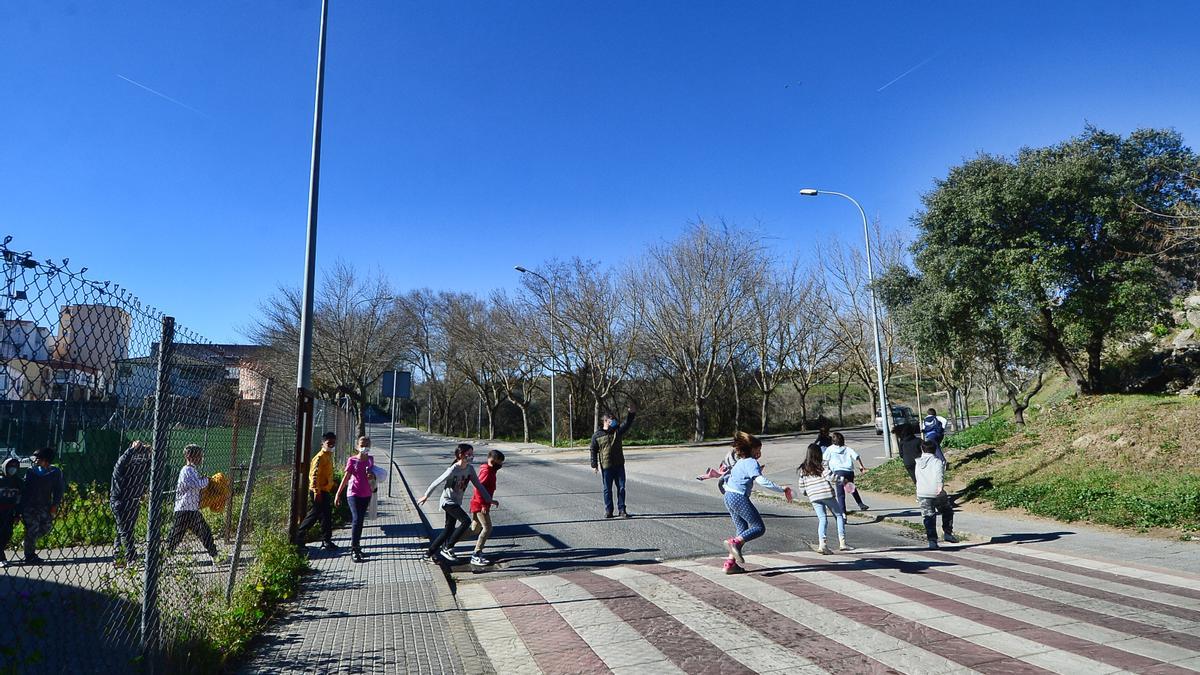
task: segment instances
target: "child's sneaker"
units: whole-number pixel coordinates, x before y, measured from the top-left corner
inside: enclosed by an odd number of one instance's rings
[[[951,533],[947,532],[943,536],[943,540],[947,543],[959,543],[959,539]]]
[[[480,554],[476,553],[471,556],[470,560],[470,564],[476,566],[488,566],[492,564],[491,560],[484,557]]]
[[[839,552],[847,552],[855,550],[854,547],[848,545],[845,540],[841,540],[839,544]]]
[[[453,563],[459,562],[457,556],[450,550],[444,547],[437,552],[443,559],[448,562]]]
[[[927,547],[928,550],[936,550],[940,548],[936,539],[929,539]]]
[[[733,559],[738,566],[745,563],[744,557],[741,550],[741,547],[744,542],[739,537],[735,537],[726,540],[726,545]]]
[[[726,559],[723,565],[724,573],[727,574],[735,574],[744,573],[746,570],[737,564],[739,563],[732,559]]]
[[[816,552],[822,555],[831,555],[832,553],[825,541],[821,541],[816,549]]]

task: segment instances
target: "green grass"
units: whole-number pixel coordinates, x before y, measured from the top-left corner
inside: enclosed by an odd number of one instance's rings
[[[987,498],[999,509],[1018,507],[1034,514],[1050,517],[1067,522],[1086,521],[1118,527],[1143,529],[1156,527],[1196,530],[1200,521],[1200,476],[1187,475],[1176,472],[1154,472],[1135,474],[1124,474],[1101,468],[1090,468],[1068,475],[1032,476],[1023,480],[996,484],[984,492]]]
[[[900,458],[896,457],[880,465],[873,468],[855,479],[856,486],[866,490],[884,492],[895,494],[915,494],[915,488]]]
[[[949,449],[961,449],[983,444],[993,444],[1001,442],[1011,437],[1016,431],[1016,425],[1010,421],[1007,409],[1003,412],[995,415],[960,432],[947,436],[943,443],[943,447]]]

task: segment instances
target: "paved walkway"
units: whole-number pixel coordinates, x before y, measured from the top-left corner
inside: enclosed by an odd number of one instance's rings
[[[377,518],[365,523],[362,546],[369,559],[363,564],[353,563],[349,554],[349,527],[335,531],[335,540],[342,548],[330,555],[310,545],[310,562],[315,573],[304,580],[300,599],[257,641],[258,645],[240,671],[246,673],[480,673],[491,672],[456,605],[442,571],[422,557],[428,542],[427,529],[401,480],[395,482],[394,498],[386,498],[386,488],[381,484]],[[376,462],[382,465],[387,461],[387,452],[375,451]],[[375,437],[376,447],[387,444]]]

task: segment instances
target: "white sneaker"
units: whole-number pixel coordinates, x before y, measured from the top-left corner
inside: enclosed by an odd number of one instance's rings
[[[839,547],[839,551],[846,552],[854,550],[854,547],[848,545],[845,541],[841,541]]]
[[[438,553],[442,558],[448,562],[453,563],[458,562],[457,556],[450,550],[446,548],[441,548]]]
[[[470,564],[476,566],[488,566],[492,564],[491,560],[486,558],[479,554],[473,554],[470,559]]]
[[[822,555],[829,555],[833,554],[825,542],[820,542],[817,548],[816,547],[816,552]]]

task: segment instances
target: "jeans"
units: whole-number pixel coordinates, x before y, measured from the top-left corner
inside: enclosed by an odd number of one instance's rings
[[[185,533],[189,531],[195,534],[209,554],[215,557],[217,552],[209,526],[202,516],[199,511],[175,511],[174,520],[167,542],[168,552],[173,552],[182,540]]]
[[[350,495],[348,498],[348,504],[350,508],[352,518],[351,547],[353,551],[359,551],[362,531],[368,507],[372,498],[369,496],[363,497]]]
[[[51,531],[54,518],[47,507],[26,507],[21,516],[22,522],[25,528],[24,545],[24,550],[26,558],[36,557],[36,541]]]
[[[618,467],[601,468],[601,475],[603,486],[603,497],[606,514],[613,514],[613,487],[615,482],[617,496],[617,511],[626,511],[625,497],[626,493],[626,480],[625,467],[622,465]]]
[[[115,517],[116,525],[116,536],[114,544],[114,559],[123,557],[126,562],[136,558],[135,528],[140,508],[140,500],[110,500],[110,505]]]
[[[737,537],[741,538],[744,543],[762,536],[765,532],[765,526],[759,513],[748,496],[728,490],[724,496],[725,503],[733,521]]]
[[[297,529],[297,543],[304,543],[306,531],[319,521],[321,528],[323,544],[331,542],[332,536],[332,513],[331,504],[332,498],[330,493],[325,491],[319,491],[313,498],[310,510]]]
[[[827,521],[827,511],[833,515],[836,521],[836,525],[839,541],[845,541],[845,517],[844,512],[834,498],[827,498],[819,500],[813,501],[812,505],[818,520],[817,528],[819,541],[823,543],[826,541]]]
[[[452,548],[465,534],[466,530],[470,527],[471,519],[458,504],[447,504],[442,507],[446,515],[445,528],[432,542],[428,550],[429,555],[435,555],[440,548]]]

